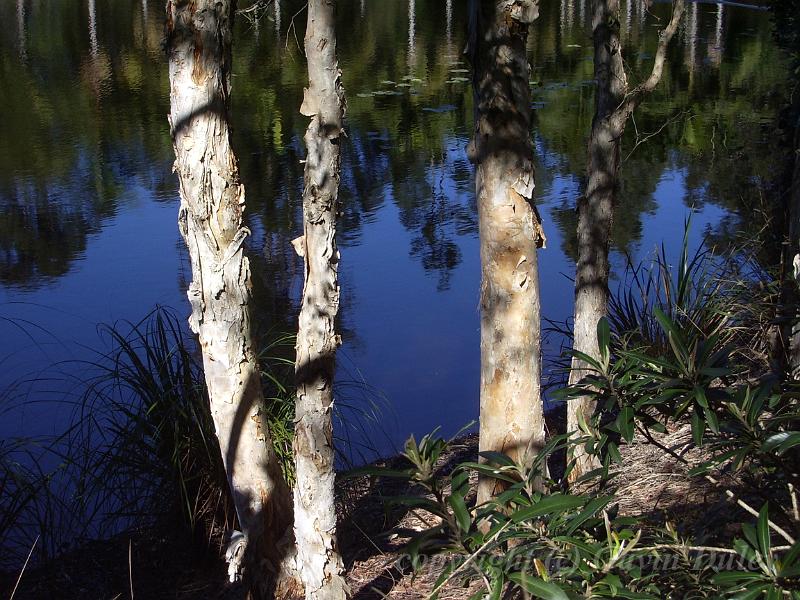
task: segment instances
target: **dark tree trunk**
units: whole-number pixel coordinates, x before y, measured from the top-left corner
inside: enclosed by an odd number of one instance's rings
[[[661,34],[652,72],[642,84],[629,91],[622,55],[619,15],[619,0],[594,0],[592,21],[594,49],[594,68],[596,84],[595,101],[596,108],[587,148],[587,179],[585,193],[577,202],[578,222],[577,230],[578,252],[576,278],[573,349],[598,360],[597,323],[608,313],[609,247],[620,165],[620,143],[628,119],[647,94],[653,90],[661,78],[668,45],[678,27],[683,10],[684,0],[674,0],[672,19]],[[567,404],[567,431],[579,431],[581,422],[590,424],[595,407],[590,398],[580,396]],[[598,457],[587,454],[583,446],[575,446],[571,454],[574,465],[569,475],[572,481],[599,466]],[[574,385],[588,374],[588,364],[574,356],[569,380]]]

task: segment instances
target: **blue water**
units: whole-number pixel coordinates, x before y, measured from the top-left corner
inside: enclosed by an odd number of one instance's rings
[[[86,360],[109,348],[97,325],[141,319],[157,304],[188,314],[185,292],[188,266],[176,226],[177,199],[166,120],[166,67],[158,51],[161,12],[157,2],[96,0],[96,49],[87,26],[86,7],[23,2],[2,7],[0,14],[19,25],[0,34],[3,45],[2,77],[25,80],[26,95],[1,98],[5,111],[27,121],[0,139],[0,197],[4,211],[34,201],[18,191],[29,184],[42,192],[35,202],[58,208],[60,223],[71,215],[90,215],[79,222],[61,273],[49,274],[42,269],[0,280],[0,389],[5,389],[0,437],[58,434],[68,422],[72,407],[59,400],[78,396]],[[464,150],[471,133],[471,92],[467,83],[452,80],[462,70],[463,2],[447,3],[454,15],[448,22],[445,3],[417,0],[411,22],[405,0],[340,2],[352,30],[339,47],[349,102],[349,147],[345,147],[342,186],[341,264],[343,345],[339,359],[336,401],[349,423],[338,426],[338,436],[355,440],[355,459],[393,452],[412,432],[418,436],[438,426],[449,435],[478,417],[479,339],[478,295],[480,271],[473,181]],[[668,64],[663,90],[641,116],[642,131],[653,131],[679,110],[721,113],[702,127],[685,118],[642,147],[623,165],[624,197],[616,217],[621,232],[611,256],[617,274],[627,259],[646,260],[661,243],[676,257],[697,188],[709,187],[693,217],[691,244],[694,248],[727,217],[736,218],[737,204],[714,195],[725,173],[698,173],[710,159],[704,141],[713,127],[718,140],[739,126],[736,119],[769,120],[774,113],[746,114],[735,102],[759,104],[753,76],[766,88],[782,77],[781,65],[775,61],[768,15],[705,4],[691,12]],[[281,1],[281,27],[275,14],[258,28],[240,22],[235,49],[234,106],[235,144],[248,190],[253,252],[264,256],[274,295],[290,307],[276,320],[291,331],[302,274],[287,244],[298,232],[304,118],[297,114],[304,78],[302,59],[286,27],[299,2]],[[585,141],[591,117],[591,67],[585,3],[566,0],[544,9],[531,37],[537,158],[537,197],[549,242],[539,259],[543,316],[561,324],[572,316],[574,262],[569,255],[569,214],[580,191]],[[29,238],[59,254],[60,239],[33,227],[34,220],[12,227],[19,239],[1,254],[9,271],[21,261],[18,247]],[[636,17],[625,37],[653,45],[656,28]],[[553,335],[545,341],[546,367],[561,351],[563,339]],[[32,165],[16,159],[20,147],[38,158]],[[768,67],[755,75],[748,69],[754,59]],[[633,68],[645,70],[648,57],[639,53]],[[405,78],[411,87],[380,84]],[[388,87],[399,95],[370,95]],[[361,418],[367,436],[352,424]],[[629,14],[643,10],[634,2]]]

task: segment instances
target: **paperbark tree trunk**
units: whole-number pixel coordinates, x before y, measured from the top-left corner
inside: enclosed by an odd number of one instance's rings
[[[621,139],[628,120],[635,109],[660,81],[668,45],[678,27],[683,10],[684,0],[675,0],[671,20],[661,34],[652,72],[647,80],[630,92],[623,61],[620,37],[619,0],[594,0],[592,20],[594,49],[594,67],[596,84],[595,99],[596,110],[587,147],[587,180],[585,194],[577,202],[578,222],[577,230],[578,254],[576,277],[573,349],[599,360],[597,324],[608,313],[609,244],[618,184]],[[595,406],[589,397],[581,397],[569,401],[567,405],[567,431],[578,431],[580,422],[590,423]],[[600,465],[598,457],[587,454],[583,446],[575,446],[571,454],[574,465],[569,478],[572,482]],[[568,383],[573,386],[589,373],[589,365],[574,356]]]
[[[337,547],[334,486],[335,480],[332,419],[335,354],[341,338],[336,334],[335,321],[339,306],[338,264],[339,254],[335,238],[340,174],[340,142],[343,135],[345,100],[336,54],[335,15],[335,0],[309,0],[305,43],[309,80],[300,112],[311,118],[305,137],[307,152],[304,177],[303,212],[304,234],[293,243],[305,261],[305,279],[297,338],[296,373],[297,393],[294,448],[296,475],[294,499],[294,529],[298,550],[298,564],[307,600],[343,600],[348,592],[343,576],[343,563]]]
[[[529,79],[530,69],[526,54],[528,27],[538,16],[538,2],[534,0],[471,0],[469,53],[473,68],[476,113],[474,137],[467,152],[476,167],[476,191],[478,203],[482,275],[480,307],[481,323],[480,450],[504,453],[519,463],[529,464],[544,443],[544,416],[540,385],[540,309],[537,250],[545,240],[538,213],[533,203],[534,176]],[[484,478],[478,483],[478,502],[486,501],[497,492],[496,481]]]
[[[234,4],[232,0],[168,0],[166,29],[171,101],[169,120],[176,158],[174,168],[180,183],[179,229],[188,247],[193,278],[187,291],[192,310],[189,325],[199,338],[212,415],[242,533],[234,533],[227,555],[231,578],[237,578],[245,571],[256,596],[269,597],[273,594],[287,597],[296,591],[292,575],[284,569],[293,552],[291,536],[292,511],[291,498],[260,413],[263,402],[259,365],[256,358],[250,317],[251,275],[243,244],[249,232],[243,225],[244,189],[239,178],[237,161],[231,147],[228,117],[230,93],[231,41]]]
[[[780,357],[773,362],[779,362],[779,374],[790,379],[800,379],[800,322],[798,312],[798,304],[800,300],[800,117],[800,101],[796,101],[791,113],[792,117],[799,120],[795,124],[795,133],[793,141],[794,162],[787,194],[787,203],[786,214],[788,222],[787,227],[788,238],[783,251],[783,283],[781,303],[781,316],[780,339],[775,345],[780,347],[772,354]]]

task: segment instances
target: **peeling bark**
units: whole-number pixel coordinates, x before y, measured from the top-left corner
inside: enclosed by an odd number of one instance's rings
[[[619,0],[593,0],[594,69],[596,82],[595,103],[596,109],[587,148],[587,179],[585,193],[577,202],[578,222],[578,260],[576,270],[574,333],[573,349],[599,360],[597,324],[608,312],[609,244],[618,184],[621,139],[628,119],[647,94],[653,90],[660,80],[668,46],[678,26],[683,10],[684,0],[675,0],[671,21],[661,34],[652,71],[647,80],[630,92],[624,67],[620,37]],[[589,423],[596,406],[588,396],[569,400],[567,407],[567,431],[578,431],[580,422]],[[588,454],[582,446],[576,446],[570,455],[575,464],[568,477],[572,481],[600,466],[598,458]],[[574,385],[590,373],[589,365],[574,356],[568,383]]]
[[[335,0],[309,0],[305,45],[309,78],[300,112],[312,118],[304,137],[308,152],[305,165],[303,203],[304,235],[293,242],[305,265],[305,282],[299,319],[296,366],[297,393],[294,450],[296,469],[296,484],[294,496],[294,531],[297,544],[299,569],[307,600],[341,600],[347,596],[348,590],[343,577],[343,563],[337,547],[334,486],[335,478],[332,432],[333,386],[335,366],[335,352],[341,341],[334,327],[339,305],[338,263],[339,255],[335,237],[340,173],[340,142],[343,135],[345,100],[336,54],[335,19]]]
[[[481,315],[480,451],[502,452],[521,464],[530,464],[545,441],[543,406],[540,387],[540,308],[537,251],[545,242],[540,218],[533,202],[534,177],[529,80],[530,69],[526,54],[528,26],[538,15],[538,2],[534,0],[470,0],[470,43],[468,50],[473,67],[476,114],[474,137],[467,152],[476,166],[476,191],[478,202],[482,276],[480,309]],[[478,483],[478,502],[487,501],[497,492],[495,480],[483,478]]]
[[[166,29],[171,101],[169,119],[176,158],[174,168],[180,183],[179,228],[189,252],[193,279],[187,291],[192,310],[189,325],[199,338],[213,419],[242,533],[235,532],[227,554],[231,578],[239,578],[244,570],[258,597],[269,597],[275,592],[286,598],[295,586],[285,569],[292,555],[290,495],[261,416],[263,401],[259,367],[256,357],[250,317],[251,275],[243,244],[249,232],[241,223],[246,198],[239,176],[237,161],[230,144],[229,111],[232,18],[234,13],[233,0],[168,0]]]
[[[783,371],[791,379],[800,379],[800,321],[797,314],[800,282],[800,120],[797,116],[800,112],[800,101],[795,101],[796,106],[792,112],[792,118],[796,119],[793,143],[794,161],[788,192],[788,204],[786,212],[788,219],[788,239],[784,249],[783,266],[782,319],[784,323],[781,333],[781,353]]]

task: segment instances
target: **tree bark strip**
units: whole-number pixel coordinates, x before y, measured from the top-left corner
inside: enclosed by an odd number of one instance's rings
[[[294,497],[295,537],[297,542],[299,570],[308,600],[344,599],[348,591],[343,576],[343,563],[337,548],[334,485],[335,481],[332,419],[335,352],[341,341],[334,327],[339,304],[338,262],[339,256],[335,237],[340,173],[340,142],[343,135],[345,100],[336,54],[335,15],[335,0],[309,0],[305,46],[309,76],[309,87],[305,89],[301,113],[312,118],[304,137],[308,152],[305,165],[303,204],[304,235],[295,242],[295,247],[304,259],[305,279],[298,329],[296,367],[297,394],[294,451],[296,467],[296,485]]]
[[[661,34],[652,72],[646,80],[630,92],[623,61],[620,37],[619,0],[594,0],[592,17],[596,89],[595,96],[596,109],[587,148],[587,180],[585,193],[577,202],[578,222],[577,230],[578,252],[576,277],[573,349],[599,360],[597,324],[608,312],[609,244],[617,192],[621,141],[628,119],[644,98],[660,81],[669,43],[676,31],[683,12],[684,0],[675,0],[671,20]],[[595,407],[589,396],[569,400],[567,407],[567,431],[579,431],[581,422],[590,423]],[[587,454],[583,446],[576,446],[570,455],[575,464],[568,477],[572,481],[600,465],[597,457]],[[569,377],[569,385],[575,385],[591,371],[588,364],[574,356]]]
[[[781,329],[781,370],[786,372],[781,374],[795,380],[800,379],[800,317],[798,313],[798,301],[800,294],[800,100],[795,100],[795,106],[791,112],[792,118],[796,120],[794,124],[793,151],[794,156],[793,167],[787,192],[787,203],[786,214],[788,222],[787,227],[788,238],[784,248],[783,265],[782,314],[783,325]]]
[[[537,250],[545,241],[538,213],[533,203],[534,175],[529,81],[530,69],[526,54],[528,26],[539,14],[536,0],[471,0],[469,53],[473,68],[476,113],[474,137],[467,152],[476,166],[476,192],[478,200],[482,277],[480,306],[481,318],[480,451],[502,452],[521,464],[529,464],[544,443],[544,417],[540,386],[540,307]],[[483,478],[478,483],[478,502],[486,501],[496,493],[496,481]]]
[[[289,492],[260,414],[263,401],[259,366],[254,348],[250,311],[251,275],[243,244],[249,232],[243,225],[245,193],[239,177],[238,164],[230,144],[229,113],[232,21],[235,7],[231,0],[168,0],[166,29],[171,101],[169,119],[176,158],[174,168],[180,183],[179,228],[189,251],[193,279],[187,291],[192,310],[189,324],[199,338],[214,424],[243,536],[235,535],[228,550],[230,576],[237,579],[245,570],[259,596],[271,596],[281,576],[286,557],[291,554],[290,528],[292,511]]]

